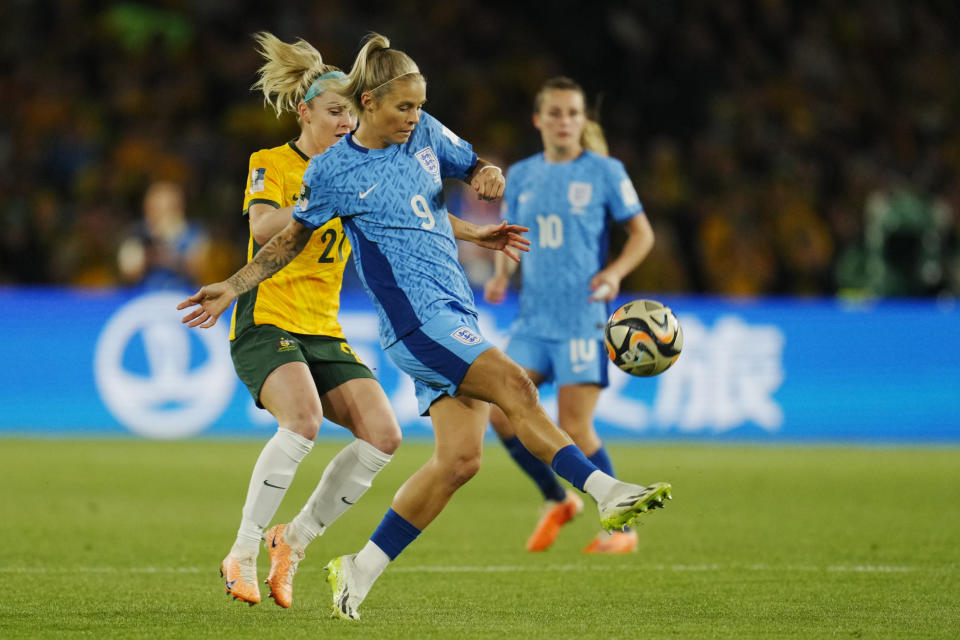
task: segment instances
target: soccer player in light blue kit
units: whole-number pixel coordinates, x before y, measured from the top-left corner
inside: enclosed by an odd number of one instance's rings
[[[434,455],[402,485],[376,531],[360,552],[330,560],[328,579],[333,591],[333,615],[343,619],[358,619],[358,607],[383,571],[443,509],[455,491],[478,472],[491,401],[501,407],[527,448],[574,485],[597,500],[603,527],[620,529],[671,494],[667,482],[644,486],[620,482],[597,468],[548,417],[539,404],[536,388],[522,369],[480,335],[472,293],[457,258],[455,237],[505,251],[524,246],[515,233],[525,228],[506,224],[477,227],[448,215],[443,199],[442,178],[449,177],[468,181],[481,198],[499,199],[505,182],[499,169],[478,158],[470,146],[421,109],[426,101],[426,83],[416,64],[403,52],[390,48],[388,39],[372,33],[359,53],[344,87],[337,92],[352,100],[359,115],[358,129],[309,163],[292,221],[245,266],[224,282],[208,285],[179,305],[181,309],[200,304],[182,319],[190,326],[211,327],[235,297],[278,271],[300,252],[313,230],[336,216],[342,219],[364,287],[377,308],[382,346],[394,362],[414,379],[421,410],[432,419],[436,443]]]
[[[522,262],[522,283],[518,313],[505,354],[523,367],[536,385],[554,381],[558,390],[558,422],[593,464],[613,477],[613,465],[593,426],[593,414],[602,388],[608,385],[603,330],[609,311],[606,303],[617,295],[621,280],[644,259],[653,246],[654,234],[632,184],[621,162],[608,157],[602,129],[586,116],[584,91],[575,81],[560,76],[546,82],[535,98],[533,124],[540,131],[545,151],[514,164],[508,171],[501,217],[532,228],[533,246]],[[553,544],[561,527],[583,509],[579,496],[563,488],[553,470],[526,450],[503,411],[492,408],[491,424],[516,462],[540,488],[546,501],[536,528],[526,543],[529,551],[544,551]],[[637,533],[629,528],[623,531],[601,531],[583,550],[588,553],[624,553],[636,550]],[[496,304],[502,301],[515,265],[497,257],[494,275],[485,286],[485,299]],[[629,237],[616,259],[606,262],[610,228],[615,224],[623,225]]]

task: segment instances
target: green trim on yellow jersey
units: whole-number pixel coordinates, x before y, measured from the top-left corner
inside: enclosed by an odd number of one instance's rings
[[[275,208],[282,208],[280,204],[275,201],[268,199],[260,198],[249,200],[246,207],[243,212],[244,216],[249,214],[249,208],[256,204],[266,204],[271,206]]]
[[[296,146],[296,140],[292,140],[287,143],[290,148],[298,154],[301,158],[309,163],[310,157],[306,155],[303,151]]]

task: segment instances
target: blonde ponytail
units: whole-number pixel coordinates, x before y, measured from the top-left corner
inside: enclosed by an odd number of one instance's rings
[[[603,130],[600,124],[593,119],[587,118],[584,128],[581,135],[581,146],[586,149],[603,156],[609,156],[609,151]]]
[[[258,46],[258,53],[266,60],[258,71],[259,78],[251,88],[262,90],[264,97],[264,102],[275,110],[278,117],[285,111],[298,112],[298,105],[303,100],[311,86],[320,76],[339,70],[334,66],[325,64],[320,53],[310,44],[303,39],[299,39],[291,44],[282,41],[269,32],[259,32],[252,35]],[[334,79],[330,79],[321,89],[340,91],[340,84]]]
[[[389,90],[389,83],[401,77],[410,76],[423,77],[416,63],[404,52],[390,48],[389,38],[376,33],[369,33],[364,40],[364,43],[355,60],[340,93],[349,99],[358,113],[362,113],[363,107],[361,98],[364,92],[371,92],[376,99],[381,99]]]

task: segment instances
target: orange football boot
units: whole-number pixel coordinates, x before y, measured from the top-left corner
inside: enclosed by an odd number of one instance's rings
[[[265,538],[265,544],[269,552],[271,564],[269,575],[265,581],[270,587],[270,595],[274,600],[276,604],[284,608],[290,607],[292,603],[292,582],[300,561],[304,558],[305,554],[302,550],[293,548],[288,544],[283,534],[288,525],[280,524],[269,529]]]
[[[562,502],[546,501],[540,518],[526,545],[527,550],[533,552],[546,550],[555,542],[561,527],[582,511],[584,502],[573,492],[567,489],[566,498]]]
[[[599,532],[583,550],[583,553],[594,554],[616,554],[631,553],[636,551],[638,544],[638,537],[636,531],[632,529],[621,531],[615,531],[609,532],[603,531]]]
[[[226,593],[234,598],[248,603],[252,606],[260,602],[260,593],[257,585],[256,566],[256,557],[238,558],[229,554],[221,563],[220,574],[225,580]]]

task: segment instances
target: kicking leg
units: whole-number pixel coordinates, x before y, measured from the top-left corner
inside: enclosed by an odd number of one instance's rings
[[[566,492],[553,471],[548,465],[531,454],[522,444],[509,420],[500,408],[495,405],[491,407],[490,419],[491,425],[512,458],[522,471],[527,474],[540,490],[545,500],[559,502],[565,500]],[[543,381],[543,376],[534,370],[526,369],[527,374],[535,385],[539,386]]]
[[[621,482],[596,467],[572,441],[568,435],[553,424],[540,405],[536,388],[520,367],[494,347],[479,355],[469,368],[460,386],[460,393],[495,403],[504,411],[526,448],[544,462],[549,462],[554,470],[577,488],[590,494],[598,503],[603,529],[621,529],[629,524],[640,514],[671,496],[672,487],[666,483],[656,483],[647,487]]]

